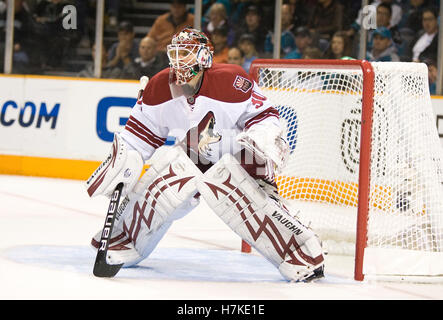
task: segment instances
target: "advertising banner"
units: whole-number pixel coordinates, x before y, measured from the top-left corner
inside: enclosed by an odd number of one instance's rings
[[[109,152],[114,133],[123,129],[135,102],[140,86],[139,81],[93,79],[34,76],[15,76],[1,75],[0,83],[0,173],[40,175],[46,176],[83,178],[88,176]],[[437,129],[443,147],[443,97],[433,96],[432,101]],[[69,169],[75,168],[76,173],[68,173]]]

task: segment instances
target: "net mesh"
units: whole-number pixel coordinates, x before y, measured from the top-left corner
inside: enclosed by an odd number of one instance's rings
[[[329,251],[337,253],[353,253],[356,233],[358,198],[361,117],[362,113],[363,73],[360,66],[289,65],[259,68],[257,81],[266,96],[274,102],[287,129],[287,138],[290,149],[288,164],[277,178],[280,194],[287,199],[302,222],[309,224],[320,236]],[[433,252],[443,252],[443,187],[442,152],[435,124],[428,87],[427,68],[424,64],[410,63],[372,63],[375,76],[372,131],[368,225],[368,247],[402,249]]]

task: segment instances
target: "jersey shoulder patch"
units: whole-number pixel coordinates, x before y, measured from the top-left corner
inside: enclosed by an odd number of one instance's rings
[[[219,101],[234,103],[243,102],[247,100],[251,97],[253,82],[252,78],[248,75],[242,67],[234,64],[214,64],[213,67],[205,72],[203,83],[199,93],[200,94]]]
[[[242,76],[238,75],[237,75],[234,81],[233,85],[236,90],[239,90],[245,93],[246,93],[251,89],[253,85],[252,81]]]

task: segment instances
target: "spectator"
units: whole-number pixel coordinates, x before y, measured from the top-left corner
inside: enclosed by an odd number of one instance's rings
[[[344,25],[344,8],[342,4],[337,0],[318,0],[318,3],[315,7],[310,17],[308,25],[307,25],[311,32],[312,33],[318,35],[321,39],[330,40],[335,32],[343,29]]]
[[[293,27],[292,20],[291,7],[287,4],[283,4],[281,8],[281,29],[282,31],[280,48],[281,46],[280,54],[284,56],[295,49],[295,37],[292,31],[291,31]],[[274,35],[271,30],[267,35],[265,41],[265,45],[264,49],[265,53],[273,54],[274,44]]]
[[[208,37],[212,39],[211,35],[214,30],[221,26],[227,26],[228,22],[227,21],[227,14],[226,9],[223,3],[216,2],[210,7],[209,12],[209,19],[208,23],[204,26],[203,31]]]
[[[157,52],[157,42],[152,38],[145,36],[140,42],[138,51],[140,55],[137,57],[129,64],[123,68],[122,73],[120,77],[126,79],[139,79],[143,76],[147,76],[150,78],[160,71],[167,67],[168,65],[162,52]]]
[[[254,1],[235,0],[234,1],[230,1],[231,5],[231,11],[230,9],[229,19],[233,26],[234,25],[239,25],[244,18],[244,13],[248,6],[254,3],[252,2]]]
[[[106,0],[105,4],[107,16],[108,16],[109,25],[112,27],[117,27],[118,21],[118,14],[120,10],[120,0]]]
[[[252,5],[247,8],[245,18],[245,22],[235,29],[233,29],[231,33],[228,37],[228,46],[232,46],[236,45],[239,46],[239,40],[242,35],[247,34],[253,35],[254,39],[254,44],[255,48],[258,53],[264,53],[264,47],[265,39],[267,31],[262,22],[262,13],[260,9],[256,5]]]
[[[293,27],[292,26],[291,32],[295,33],[294,32],[298,27],[307,25],[309,16],[309,10],[307,4],[305,4],[303,0],[288,0],[287,3],[290,9],[290,12],[292,19],[291,23]]]
[[[303,55],[304,51],[307,47],[310,47],[313,41],[312,36],[308,28],[304,27],[300,27],[296,30],[295,35],[295,40],[296,48],[285,56],[284,59],[301,59]]]
[[[219,3],[223,4],[226,10],[226,12],[228,16],[231,15],[232,3],[230,3],[234,1],[228,0],[203,0],[202,3],[202,12],[204,13],[204,17],[202,17],[204,21],[202,22],[206,22],[210,20],[208,18],[211,7],[214,3]]]
[[[341,59],[344,57],[350,57],[351,55],[351,49],[352,49],[350,40],[345,31],[339,31],[335,33],[334,34],[331,40],[329,48],[327,50],[324,55],[324,58],[329,59]]]
[[[212,38],[211,38],[214,49],[213,62],[216,63],[227,63],[228,59],[228,53],[229,49],[227,45],[227,37],[228,31],[227,26],[222,25],[215,29],[212,33]]]
[[[108,56],[105,48],[103,45],[102,50],[102,59],[101,66],[102,64],[101,78],[105,78],[114,79],[120,78],[122,70],[117,67],[111,67],[107,66],[107,62]],[[94,66],[95,56],[95,51],[96,47],[94,43],[91,51],[92,61],[87,64],[86,68],[79,72],[77,76],[80,77],[95,78]]]
[[[378,1],[375,1],[377,6],[382,3],[390,5],[392,9],[392,12],[390,22],[390,26],[392,27],[397,26],[400,22],[402,18],[403,12],[401,6],[397,3],[394,2],[394,0],[382,0]]]
[[[244,62],[244,54],[242,50],[241,50],[237,47],[231,47],[228,52],[227,63],[232,64],[236,64],[240,66],[243,66]]]
[[[171,42],[172,36],[180,31],[186,27],[193,27],[194,23],[194,15],[188,12],[186,8],[186,0],[172,0],[170,6],[170,11],[158,17],[155,21],[148,34],[148,36],[156,40],[158,44],[157,46],[157,50],[166,52],[166,46]]]
[[[250,72],[249,71],[252,61],[258,58],[258,54],[255,45],[256,41],[254,37],[254,35],[249,34],[245,34],[240,37],[239,42],[239,46],[240,50],[244,53],[244,62],[242,66],[246,72]]]
[[[392,5],[387,3],[382,2],[377,6],[376,11],[376,24],[377,28],[380,27],[385,27],[389,29],[391,33],[393,41],[394,41],[395,45],[400,46],[402,42],[401,36],[398,27],[398,25],[393,25],[391,24],[393,11],[392,10]]]
[[[378,7],[382,2],[391,6],[391,17],[389,25],[392,27],[398,25],[401,19],[402,15],[402,10],[401,6],[395,3],[393,3],[393,0],[374,0],[376,1],[372,1],[371,5]],[[361,8],[358,13],[358,16],[347,31],[349,37],[352,37],[360,30],[363,17],[363,8]]]
[[[396,52],[397,50],[393,43],[392,38],[391,32],[385,27],[380,27],[375,30],[373,34],[373,46],[372,50],[367,52],[367,61],[400,61],[399,57]]]
[[[428,58],[437,61],[438,41],[438,10],[433,7],[429,7],[424,9],[422,15],[422,26],[423,28],[412,42],[410,46],[408,54],[405,60],[416,62]]]
[[[428,66],[428,72],[429,90],[431,95],[435,95],[436,93],[436,87],[438,72],[437,65],[436,61],[428,58],[422,61],[423,62]]]
[[[422,14],[423,10],[429,6],[429,0],[410,0],[406,8],[405,13],[400,23],[400,28],[404,29],[409,30],[414,33],[418,33],[421,29],[422,21]]]
[[[340,0],[341,4],[345,7],[344,13],[345,17],[344,22],[344,27],[346,28],[358,17],[359,11],[360,10],[362,6],[362,2],[361,1],[349,0]],[[374,1],[370,0],[368,2],[369,4]]]
[[[32,18],[32,14],[27,4],[24,0],[16,0],[14,3],[14,28],[13,32],[14,36],[13,53],[13,60],[12,73],[34,73],[38,65],[39,57],[34,54],[36,52],[35,47],[40,44],[34,39],[36,38],[31,36],[33,31],[32,25],[33,23]],[[6,5],[4,2],[0,2],[0,42],[4,43],[0,47],[2,51],[0,55],[3,60],[3,54],[5,39],[6,11]]]
[[[92,38],[90,34],[91,30],[93,27],[91,23],[89,23],[89,15],[91,11],[91,5],[88,1],[80,0],[70,0],[75,7],[77,12],[77,26],[80,39],[78,46],[81,48],[91,48],[91,43],[90,39]]]
[[[134,60],[138,55],[138,44],[135,38],[135,34],[133,26],[131,22],[127,21],[123,21],[119,24],[118,31],[118,41],[111,46],[108,53],[108,67],[117,67],[122,69]]]
[[[376,3],[376,28],[385,27],[389,29],[391,33],[393,41],[396,47],[397,47],[398,53],[403,54],[405,46],[407,46],[403,41],[399,30],[397,25],[392,25],[392,5],[384,2]],[[359,25],[353,24],[350,30],[346,31],[349,37],[353,38],[353,48],[352,55],[358,55],[359,49],[359,42],[360,34],[354,32],[359,30]],[[366,50],[370,51],[372,47],[373,40],[372,40],[374,29],[369,29],[367,36],[367,46]],[[355,37],[351,37],[354,35],[355,33]]]
[[[377,28],[384,27],[390,30],[393,42],[399,52],[403,52],[402,39],[399,31],[397,25],[391,26],[392,14],[392,8],[391,4],[386,3],[382,2],[376,8],[376,24]],[[373,42],[373,35],[374,29],[368,30],[368,36],[367,49],[369,52],[372,48]]]
[[[36,21],[43,24],[52,23],[56,23],[61,22],[63,18],[62,14],[62,10],[65,5],[70,4],[63,0],[41,0],[37,5],[34,11],[34,17]]]
[[[70,3],[63,0],[46,0],[38,2],[33,15],[34,21],[33,27],[36,40],[39,44],[35,49],[41,57],[42,66],[44,69],[49,68],[56,68],[60,67],[68,54],[79,40],[79,33],[73,29],[65,30],[62,23],[63,17],[63,7]]]
[[[323,53],[319,48],[315,47],[307,47],[304,51],[302,58],[303,59],[322,59],[323,57]]]

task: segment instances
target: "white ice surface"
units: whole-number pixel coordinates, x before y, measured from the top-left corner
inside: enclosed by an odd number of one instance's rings
[[[203,203],[194,211],[174,224],[149,258],[136,267],[123,269],[112,279],[95,278],[92,274],[92,268],[96,253],[89,247],[90,238],[103,226],[108,200],[104,198],[89,199],[81,181],[0,175],[0,299],[144,299],[167,300],[183,299],[188,300],[232,300],[242,299],[251,300],[350,299],[354,300],[385,299],[443,299],[443,284],[400,283],[367,281],[359,282],[353,280],[353,257],[326,256],[326,277],[314,283],[287,283],[270,263],[256,253],[244,254],[240,252],[240,239]]]

